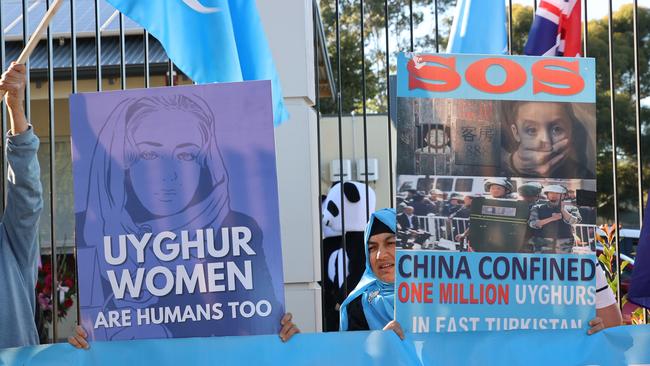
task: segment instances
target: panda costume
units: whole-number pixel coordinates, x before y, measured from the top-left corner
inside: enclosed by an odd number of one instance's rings
[[[339,308],[348,295],[345,291],[344,280],[347,275],[347,288],[348,292],[355,288],[362,276],[365,268],[364,232],[369,214],[375,211],[376,197],[374,190],[368,186],[366,199],[366,184],[348,181],[343,183],[343,191],[344,207],[341,203],[341,182],[335,182],[322,202],[322,225],[323,233],[321,265],[325,270],[325,276],[322,280],[324,322],[323,331],[339,331]],[[345,227],[346,255],[343,255],[343,224]],[[345,221],[341,218],[345,214]]]

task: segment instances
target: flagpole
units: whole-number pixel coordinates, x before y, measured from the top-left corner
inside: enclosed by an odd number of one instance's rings
[[[16,62],[21,64],[25,63],[33,52],[39,42],[42,35],[52,19],[62,4],[64,0],[56,0],[48,10],[32,35],[27,44],[22,51],[18,58]]]
[[[38,44],[42,35],[52,19],[62,4],[64,0],[55,0],[44,16],[20,54],[15,63],[22,64],[26,63],[32,53]],[[2,100],[6,94],[6,91],[2,91]]]

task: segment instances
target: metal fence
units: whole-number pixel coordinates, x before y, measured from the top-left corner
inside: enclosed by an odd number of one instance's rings
[[[332,0],[315,2],[315,18],[322,16],[328,34],[330,59],[335,81],[331,98],[320,98],[316,108],[318,112],[319,150],[337,149],[339,163],[331,162],[339,170],[338,181],[343,183],[345,158],[344,142],[356,137],[344,134],[344,124],[356,115],[363,120],[363,166],[368,167],[369,144],[383,145],[389,151],[388,158],[381,166],[389,171],[389,189],[377,193],[379,199],[382,194],[391,207],[395,207],[395,169],[396,151],[393,124],[396,93],[394,74],[396,70],[395,54],[401,51],[416,52],[443,52],[449,27],[449,13],[455,2],[440,0]],[[615,12],[613,8],[613,0],[606,2],[581,0],[583,16],[583,55],[596,58],[597,66],[599,147],[597,160],[599,181],[599,224],[607,224],[639,230],[643,219],[645,183],[644,171],[650,169],[650,162],[644,159],[648,125],[647,113],[642,100],[648,96],[648,85],[644,85],[648,72],[648,59],[645,52],[648,41],[648,26],[639,22],[640,16],[647,20],[648,8],[640,6],[636,0],[628,2]],[[508,53],[521,54],[538,2],[533,0],[525,4],[520,1],[507,0]],[[449,226],[445,218],[426,218],[421,220],[433,235],[445,238],[450,237]],[[384,115],[386,133],[379,138],[368,139],[368,117]],[[580,242],[593,243],[595,239],[595,226],[577,226],[576,231]],[[322,127],[336,120],[337,130],[336,141],[321,139]],[[607,6],[605,15],[592,19],[590,11],[600,10],[603,5]],[[622,306],[621,285],[617,287],[617,298]],[[621,269],[620,256],[616,256],[614,268]],[[619,239],[616,235],[613,245],[619,254]],[[362,181],[368,186],[373,184],[366,175]],[[332,182],[322,176],[323,187]],[[342,244],[345,252],[348,244],[343,235]],[[345,232],[345,212],[342,208],[343,226]],[[316,81],[322,78],[317,67]],[[345,199],[341,190],[341,203]],[[331,163],[321,160],[321,165]],[[350,290],[346,282],[345,291]]]
[[[43,171],[46,206],[42,216],[40,238],[44,261],[49,261],[51,273],[58,274],[66,258],[74,258],[74,212],[71,202],[71,166],[68,124],[67,97],[69,93],[121,89],[138,87],[186,84],[193,82],[177,71],[156,40],[144,30],[115,10],[103,0],[71,0],[65,3],[28,64],[28,85],[26,91],[26,114],[42,138],[42,150],[39,156]],[[368,146],[376,143],[388,150],[388,158],[382,167],[389,172],[387,190],[378,193],[388,202],[395,202],[394,170],[395,145],[391,117],[391,98],[395,97],[391,75],[395,68],[394,54],[399,51],[442,51],[444,42],[445,15],[453,5],[453,0],[348,0],[313,0],[314,24],[323,26],[314,32],[316,97],[319,161],[324,150],[336,148],[342,168],[344,140],[352,137],[342,134],[343,121],[350,112],[357,111],[363,122],[362,140],[364,167],[368,167]],[[613,209],[612,223],[620,224],[620,167],[617,120],[621,118],[615,98],[622,87],[632,86],[634,145],[636,173],[635,204],[638,224],[642,221],[644,196],[642,145],[644,121],[641,100],[647,86],[641,84],[641,75],[647,73],[647,58],[640,54],[648,41],[639,31],[639,5],[634,0],[631,32],[633,36],[633,71],[625,75],[630,85],[616,85],[617,75],[612,4],[610,0],[608,12],[607,56],[594,55],[606,65],[608,80],[601,80],[600,87],[608,88],[610,99],[598,103],[609,103],[611,153],[599,155],[599,164],[611,165],[611,192],[606,193]],[[15,58],[52,0],[0,0],[0,61],[5,68]],[[66,336],[66,330],[59,330],[61,305],[57,297],[66,290],[56,274],[46,284],[40,278],[41,285],[50,289],[43,306],[50,306],[51,322],[49,341],[57,341]],[[385,116],[384,138],[370,141],[368,137],[368,117],[370,112]],[[336,141],[322,139],[321,130],[325,114],[334,115],[338,132]],[[509,48],[514,51],[521,40],[512,36],[520,24],[514,21],[512,0],[508,0]],[[583,0],[585,55],[592,56],[587,0]],[[7,130],[7,111],[3,104],[1,116],[3,130]],[[345,79],[344,75],[358,65],[359,72],[351,73],[359,77]],[[355,64],[343,64],[342,56],[355,56]],[[2,179],[4,183],[7,161],[2,151]],[[422,23],[432,25],[425,32],[419,29]],[[358,103],[356,108],[345,107],[351,101]],[[75,318],[79,311],[73,306],[70,310]],[[374,47],[369,54],[368,39],[373,42]],[[342,206],[341,215],[345,228],[345,210]],[[351,24],[357,21],[354,32],[349,32]],[[319,177],[324,186],[328,182],[324,177]],[[3,193],[2,208],[6,201]],[[529,4],[536,8],[537,2]]]

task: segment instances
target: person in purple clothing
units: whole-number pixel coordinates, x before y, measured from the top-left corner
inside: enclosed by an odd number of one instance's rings
[[[37,275],[37,267],[39,252],[37,237],[39,217],[43,206],[39,166],[37,156],[39,142],[27,120],[23,109],[26,69],[24,65],[13,63],[0,79],[0,91],[6,92],[5,102],[8,109],[10,120],[10,129],[5,147],[9,166],[8,172],[7,201],[0,226],[0,295],[0,348],[16,347],[39,344],[39,339],[35,321],[35,287]]]

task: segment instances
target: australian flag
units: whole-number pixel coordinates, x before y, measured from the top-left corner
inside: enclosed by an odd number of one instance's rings
[[[554,56],[580,57],[581,49],[581,4],[580,0],[541,0],[538,6],[524,51],[525,55]]]

